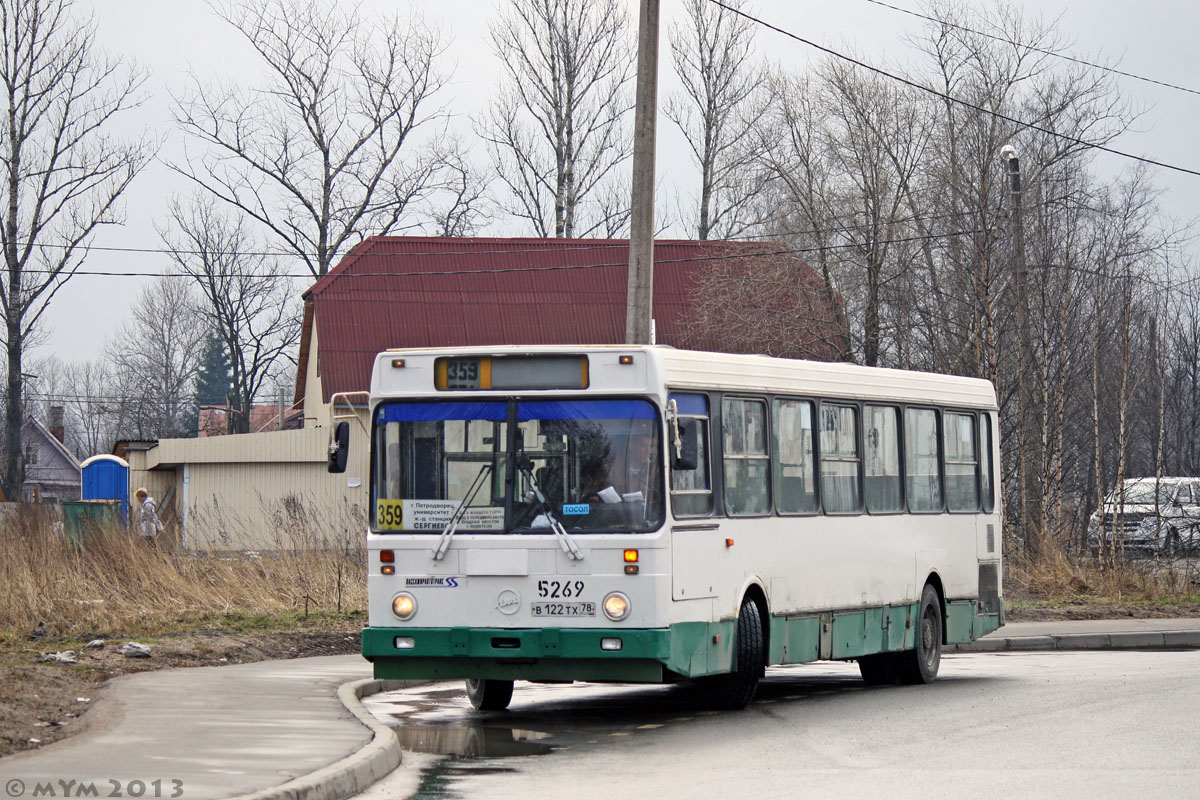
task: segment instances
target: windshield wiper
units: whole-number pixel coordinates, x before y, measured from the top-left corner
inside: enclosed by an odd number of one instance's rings
[[[479,490],[483,486],[486,476],[490,475],[492,468],[492,462],[485,462],[465,494],[463,499],[455,509],[441,534],[433,552],[433,560],[438,561],[444,556],[462,518]]]
[[[583,560],[583,555],[582,551],[570,535],[554,515],[552,507],[543,493],[534,475],[532,467],[532,460],[526,458],[519,461],[519,469],[528,481],[531,487],[531,492],[542,508],[542,512],[547,519],[563,551],[573,560]]]

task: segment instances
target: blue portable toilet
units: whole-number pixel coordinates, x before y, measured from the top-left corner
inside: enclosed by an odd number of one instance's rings
[[[82,475],[82,500],[118,500],[120,504],[120,512],[122,524],[128,524],[128,478],[129,466],[127,461],[119,457],[111,455],[95,455],[81,463]]]

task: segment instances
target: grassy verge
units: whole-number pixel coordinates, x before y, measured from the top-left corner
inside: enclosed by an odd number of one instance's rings
[[[360,541],[324,539],[310,531],[285,532],[271,552],[195,553],[170,552],[147,545],[139,537],[119,528],[90,529],[82,545],[70,540],[49,519],[30,512],[0,531],[0,584],[6,588],[0,596],[0,631],[36,631],[56,637],[158,635],[200,628],[252,631],[293,630],[299,624],[319,626],[366,608],[365,549]]]
[[[1126,605],[1132,613],[1140,606],[1148,609],[1200,603],[1200,565],[1195,557],[1180,559],[1123,559],[1107,564],[1089,556],[1070,555],[1052,543],[1042,545],[1037,554],[1031,556],[1014,548],[1006,556],[1005,597],[1009,608],[1072,606],[1097,606]]]

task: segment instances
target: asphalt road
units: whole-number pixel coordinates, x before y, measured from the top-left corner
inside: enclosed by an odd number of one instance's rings
[[[438,684],[378,695],[365,701],[370,711],[396,728],[406,754],[402,767],[361,795],[361,800],[399,800],[403,798],[651,798],[661,800],[719,797],[1058,798],[1200,798],[1200,651],[1123,651],[1119,652],[987,653],[945,655],[939,682],[927,687],[865,687],[854,664],[827,663],[771,669],[754,703],[744,712],[698,712],[694,698],[684,687],[542,686],[520,684],[508,713],[472,713],[458,684]]]

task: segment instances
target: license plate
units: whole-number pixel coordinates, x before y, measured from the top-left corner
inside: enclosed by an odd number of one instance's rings
[[[536,602],[531,604],[531,614],[536,617],[586,617],[595,616],[596,611],[594,602]]]

